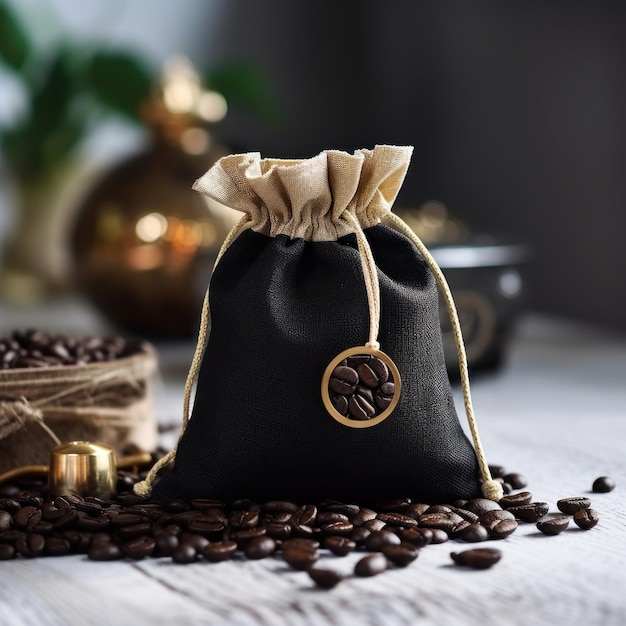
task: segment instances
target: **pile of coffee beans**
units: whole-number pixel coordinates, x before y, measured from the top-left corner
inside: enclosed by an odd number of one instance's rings
[[[329,391],[332,404],[341,415],[356,420],[369,420],[380,414],[390,406],[395,393],[395,384],[393,376],[385,362],[377,356],[369,355],[356,355],[346,358],[332,370],[329,382]]]
[[[131,356],[141,352],[146,348],[142,342],[127,339],[118,336],[102,338],[98,337],[86,337],[78,338],[70,337],[60,334],[47,334],[41,331],[32,329],[23,331],[14,331],[10,335],[0,338],[0,369],[37,368],[57,366],[82,365],[113,360]]]
[[[330,554],[340,557],[353,553],[360,555],[353,569],[353,576],[360,577],[375,576],[390,568],[403,568],[412,563],[426,546],[454,540],[462,544],[504,539],[512,534],[521,523],[533,523],[546,535],[557,535],[568,526],[571,516],[580,528],[586,530],[598,524],[598,516],[587,497],[570,497],[558,501],[559,514],[548,514],[548,503],[534,501],[529,491],[510,493],[497,502],[481,498],[432,505],[403,498],[381,501],[371,507],[337,501],[303,504],[290,501],[254,502],[243,498],[230,503],[210,499],[174,500],[163,505],[148,503],[132,493],[132,487],[143,475],[119,471],[117,496],[110,500],[71,495],[52,497],[43,482],[32,480],[0,485],[0,560],[79,554],[96,561],[161,557],[183,564],[201,561],[214,563],[237,557],[255,560],[270,557],[280,558],[294,569],[307,572],[315,584],[323,588],[333,588],[345,578],[344,574],[318,565],[321,554]],[[500,560],[502,551],[491,547],[451,552],[451,558],[457,565],[478,569],[490,568]],[[506,474],[503,469],[493,466],[495,479],[526,486],[526,480],[520,474]]]

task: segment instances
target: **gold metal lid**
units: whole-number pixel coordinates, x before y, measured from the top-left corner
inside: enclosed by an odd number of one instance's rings
[[[55,447],[51,453],[48,481],[51,495],[58,495],[71,494],[83,496],[94,496],[106,499],[111,497],[115,491],[117,473],[114,449],[107,445],[81,441],[72,441]]]

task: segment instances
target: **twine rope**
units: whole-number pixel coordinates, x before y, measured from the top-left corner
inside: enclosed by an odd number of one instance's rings
[[[377,273],[377,269],[369,243],[366,238],[360,223],[354,214],[349,211],[345,211],[342,215],[343,220],[349,224],[353,230],[357,239],[358,251],[360,256],[368,302],[369,316],[369,338],[366,346],[378,350],[380,346],[378,339],[380,320],[380,288]]]
[[[497,501],[501,499],[503,495],[502,485],[492,478],[480,437],[477,423],[472,403],[466,352],[457,310],[452,294],[446,279],[441,269],[425,245],[413,230],[397,215],[390,212],[385,215],[385,220],[390,223],[413,243],[428,265],[435,277],[442,293],[450,319],[456,348],[460,371],[460,376],[465,412],[472,437],[483,482],[481,488],[485,498]]]
[[[134,484],[134,493],[145,498],[151,494],[154,481],[161,470],[175,460],[177,450],[190,418],[191,396],[201,362],[208,333],[210,319],[209,286],[204,295],[197,342],[185,385],[184,392],[182,426],[176,446],[155,463],[146,476],[144,480]],[[225,239],[216,258],[213,268],[213,272],[226,251],[238,236],[245,230],[255,225],[248,214],[244,214],[241,218],[233,227]]]
[[[0,378],[0,441],[19,430],[29,422],[37,422],[59,444],[58,439],[44,420],[44,415],[83,415],[98,414],[112,416],[121,424],[131,424],[135,421],[134,410],[130,411],[128,406],[144,390],[138,378],[148,375],[156,366],[154,356],[145,363],[118,365],[91,365],[67,372],[61,366],[53,375],[43,370],[34,370],[28,375],[16,370],[4,373]],[[16,392],[33,389],[27,396]],[[111,406],[114,401],[118,406]]]

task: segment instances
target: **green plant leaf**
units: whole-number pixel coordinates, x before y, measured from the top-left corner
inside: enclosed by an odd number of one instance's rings
[[[87,63],[85,69],[85,77],[94,95],[101,104],[125,116],[135,120],[139,120],[140,104],[148,97],[153,81],[152,72],[144,63],[128,52],[122,51],[108,51],[102,50],[94,53]]]
[[[274,96],[269,84],[260,68],[254,64],[244,61],[231,61],[209,69],[204,75],[204,81],[207,86],[223,95],[230,106],[239,106],[273,123],[277,123],[282,115],[282,110]]]
[[[0,2],[0,57],[7,65],[15,70],[20,70],[25,63],[31,52],[31,46],[25,30],[12,9],[3,2]]]

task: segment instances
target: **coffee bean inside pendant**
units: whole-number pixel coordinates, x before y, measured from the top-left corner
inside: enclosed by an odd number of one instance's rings
[[[399,399],[401,384],[399,372],[395,364],[389,356],[377,349],[365,345],[344,351],[333,360],[326,369],[322,382],[322,396],[325,407],[333,418],[345,425],[357,428],[374,426],[384,420],[391,414]]]

